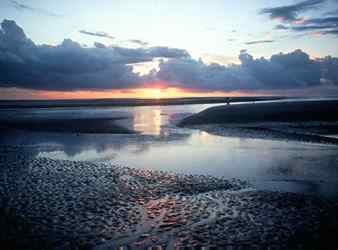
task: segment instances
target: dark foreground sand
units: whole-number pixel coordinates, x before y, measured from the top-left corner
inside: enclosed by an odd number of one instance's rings
[[[335,236],[337,232],[337,208],[333,202],[314,197],[297,194],[259,191],[253,190],[246,182],[205,176],[184,175],[114,166],[102,162],[98,163],[62,161],[36,157],[36,149],[27,147],[0,147],[0,212],[0,241],[16,249],[119,249],[120,245],[128,249],[146,249],[157,245],[159,249],[175,249],[175,247],[219,247],[225,249],[333,249],[338,246]]]
[[[332,134],[338,135],[338,101],[326,100],[320,101],[308,101],[286,102],[266,103],[244,104],[219,106],[210,108],[186,118],[180,122],[179,126],[201,129],[213,134],[228,136],[233,136],[257,138],[282,139],[297,140],[311,142],[338,144],[338,139],[325,136]]]

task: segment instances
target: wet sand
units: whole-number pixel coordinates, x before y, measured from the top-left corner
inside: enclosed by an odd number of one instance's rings
[[[249,183],[235,179],[231,180],[201,175],[181,175],[158,171],[143,170],[117,166],[102,162],[66,161],[48,159],[34,156],[38,149],[34,147],[25,147],[1,146],[0,151],[1,230],[0,234],[1,240],[18,249],[60,248],[65,249],[115,249],[122,247],[133,249],[138,248],[143,249],[156,246],[165,249],[174,249],[180,247],[232,247],[287,249],[307,249],[310,245],[314,250],[335,243],[333,236],[337,229],[336,208],[333,202],[316,197],[287,193],[257,191],[251,188]]]

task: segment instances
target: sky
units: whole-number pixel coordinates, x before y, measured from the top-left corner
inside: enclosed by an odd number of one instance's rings
[[[338,0],[247,0],[237,1],[215,0],[206,1],[194,0],[119,0],[94,2],[85,0],[57,1],[28,0],[24,1],[0,0],[0,98],[4,99],[141,97],[149,98],[189,96],[256,95],[282,94],[287,95],[338,95]]]

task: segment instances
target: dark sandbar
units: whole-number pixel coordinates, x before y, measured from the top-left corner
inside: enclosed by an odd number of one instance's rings
[[[285,140],[292,140],[308,142],[338,144],[338,139],[329,137],[325,135],[338,134],[338,101],[321,100],[323,101],[308,101],[286,102],[264,103],[229,105],[210,108],[186,118],[180,122],[179,126],[201,129],[212,134],[224,136]]]
[[[338,121],[338,101],[321,100],[323,101],[304,101],[286,102],[264,103],[247,104],[231,105],[227,105],[209,108],[197,114],[191,116],[185,119],[181,123],[181,125],[210,124],[211,123],[241,123],[264,122],[293,122],[316,121]]]
[[[0,120],[0,128],[3,131],[16,129],[17,130],[22,130],[44,132],[74,133],[98,133],[96,134],[104,133],[125,134],[136,133],[133,131],[123,127],[116,124],[115,123],[116,120],[125,119],[123,118],[79,118],[77,119],[24,119]]]

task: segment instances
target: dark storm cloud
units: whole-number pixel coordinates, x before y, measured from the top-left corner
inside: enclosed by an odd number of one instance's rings
[[[320,63],[314,60],[310,59],[308,54],[300,50],[295,50],[294,52],[283,54],[283,53],[272,55],[270,59],[261,58],[257,59],[253,59],[252,56],[246,53],[241,54],[239,58],[242,64],[258,82],[266,86],[273,88],[305,87],[320,84],[321,74]]]
[[[168,86],[172,86],[195,89],[209,90],[273,90],[302,88],[327,85],[338,86],[338,58],[329,57],[313,60],[305,52],[298,50],[286,54],[280,53],[267,58],[254,58],[246,50],[242,50],[239,57],[241,64],[237,65],[233,64],[226,66],[215,63],[207,64],[200,60],[195,60],[184,50],[175,48],[161,47],[137,48],[108,47],[103,44],[96,42],[94,47],[85,47],[67,38],[60,44],[56,46],[44,45],[37,45],[25,35],[24,31],[13,21],[5,20],[1,23],[0,36],[0,87],[14,87],[30,89],[67,91],[74,90],[88,90],[92,89],[101,90],[122,88],[141,87],[147,83],[159,80],[167,82]],[[151,61],[155,58],[167,58],[159,64],[159,72],[151,71],[148,75],[142,76],[133,72],[131,64]]]
[[[204,63],[200,60],[197,61],[192,59],[174,59],[166,62],[162,62],[159,66],[160,69],[156,76],[160,80],[168,82],[172,85],[179,87],[204,90],[229,90],[245,88],[254,88],[259,86],[257,86],[246,84],[251,80],[249,75],[247,79],[247,74],[242,71],[242,67],[238,66],[234,66],[228,67],[214,63],[209,65]]]
[[[338,58],[330,57],[332,56],[328,56],[320,60],[323,74],[322,72],[322,79],[325,81],[323,82],[327,82],[333,85],[338,85]]]
[[[257,41],[253,41],[245,42],[246,45],[252,45],[259,44],[268,43],[272,43],[276,41],[273,40],[255,40]]]
[[[271,19],[280,19],[284,21],[291,22],[293,22],[301,20],[299,16],[299,14],[310,9],[316,8],[326,1],[324,0],[307,0],[294,4],[269,8],[265,8],[260,11],[260,14],[268,14]]]
[[[126,87],[139,86],[144,83],[147,79],[138,75],[132,71],[132,67],[126,64],[141,62],[150,61],[155,57],[185,57],[189,54],[183,50],[160,47],[155,47],[147,49],[131,49],[115,47],[109,48],[100,43],[96,43],[94,48],[84,48],[80,44],[69,39],[65,39],[61,44],[56,46],[42,45],[37,45],[25,36],[24,31],[13,21],[5,20],[1,23],[0,38],[0,86],[5,87],[19,87],[33,89],[62,90],[97,89],[128,88]]]
[[[159,72],[157,74],[158,79],[163,80],[180,87],[186,87],[195,89],[218,90],[272,90],[302,88],[320,86],[324,81],[334,85],[338,85],[337,73],[338,71],[338,58],[328,58],[317,60],[310,59],[309,55],[304,52],[299,50],[286,54],[278,54],[274,55],[269,59],[261,58],[255,59],[243,49],[239,57],[241,64],[225,66],[217,64],[206,64],[200,60],[198,61],[191,59],[176,59],[161,63]]]
[[[114,37],[109,34],[105,32],[99,31],[101,32],[93,32],[82,30],[78,31],[83,34],[93,36],[106,38],[110,39],[114,39]]]
[[[13,8],[15,8],[20,11],[28,11],[37,13],[53,17],[61,17],[62,15],[52,12],[48,10],[43,9],[34,7],[26,4],[21,3],[13,0],[9,2],[15,7]]]

